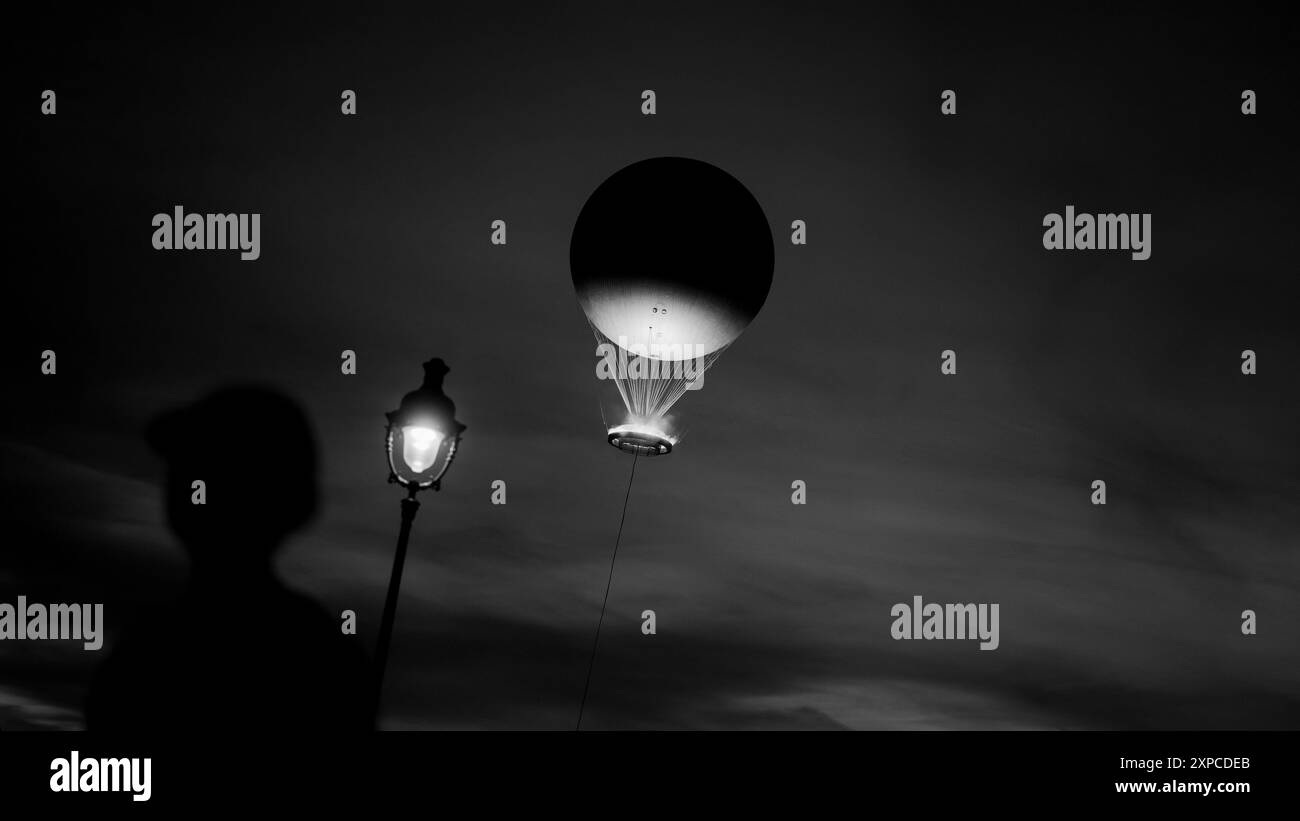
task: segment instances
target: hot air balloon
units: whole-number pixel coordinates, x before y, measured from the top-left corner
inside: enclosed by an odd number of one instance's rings
[[[598,342],[598,376],[616,387],[622,408],[605,418],[609,443],[625,451],[651,456],[669,453],[678,439],[666,414],[688,390],[702,385],[704,373],[753,320],[764,303],[771,286],[774,263],[773,237],[766,218],[754,196],[734,177],[707,162],[679,157],[659,157],[634,163],[614,173],[593,192],[579,214],[571,239],[570,264],[576,295]]]

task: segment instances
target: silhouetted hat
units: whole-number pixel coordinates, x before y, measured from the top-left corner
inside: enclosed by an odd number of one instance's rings
[[[148,427],[146,435],[151,447],[166,461],[246,464],[251,471],[256,465],[273,472],[291,466],[294,471],[315,472],[315,448],[309,422],[300,407],[289,398],[273,390],[257,386],[239,386],[221,389],[195,402],[159,415]]]

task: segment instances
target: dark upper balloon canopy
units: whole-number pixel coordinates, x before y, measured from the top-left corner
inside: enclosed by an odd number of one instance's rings
[[[758,201],[737,179],[709,163],[681,157],[659,157],[636,162],[611,175],[591,194],[578,217],[571,239],[570,260],[573,283],[580,298],[594,287],[665,286],[671,290],[695,293],[711,302],[722,303],[749,322],[761,310],[770,289],[774,265],[773,235]]]

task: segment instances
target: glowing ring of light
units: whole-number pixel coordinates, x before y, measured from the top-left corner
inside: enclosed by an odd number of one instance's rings
[[[666,455],[672,451],[674,442],[666,433],[648,426],[631,424],[623,424],[608,430],[608,443],[626,452],[647,456]]]

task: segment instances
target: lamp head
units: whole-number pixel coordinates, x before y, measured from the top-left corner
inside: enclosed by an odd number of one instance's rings
[[[441,359],[435,358],[423,363],[424,379],[419,388],[406,394],[397,409],[386,414],[388,421],[386,447],[390,470],[390,481],[397,482],[415,491],[431,487],[437,490],[454,457],[462,434],[467,427],[456,420],[454,403],[443,391],[443,380],[449,369]]]

